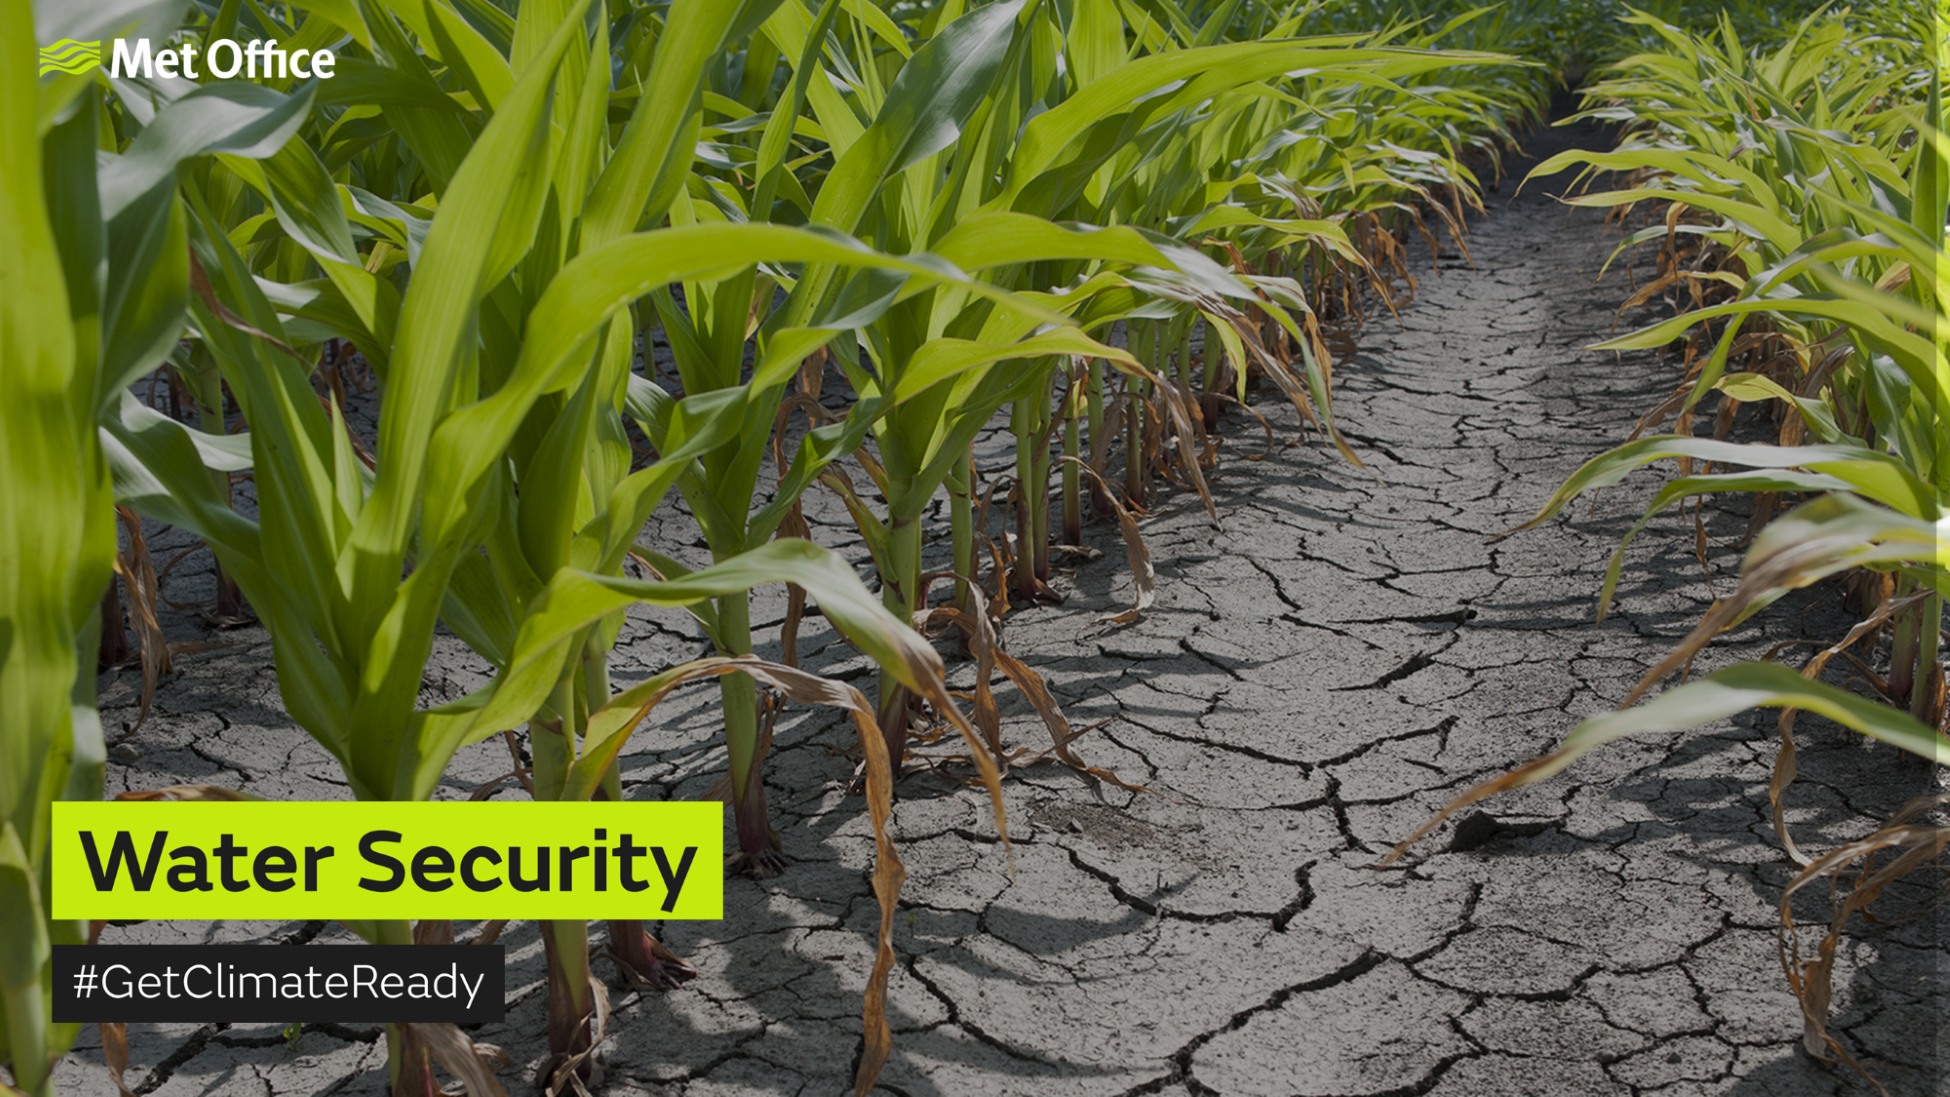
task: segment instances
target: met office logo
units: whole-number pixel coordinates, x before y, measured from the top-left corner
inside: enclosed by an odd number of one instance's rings
[[[275,40],[255,40],[245,44],[232,39],[213,39],[206,49],[191,41],[177,47],[154,50],[149,39],[113,39],[109,57],[109,75],[116,77],[132,76],[201,79],[200,65],[211,76],[221,79],[312,78],[329,79],[335,76],[336,57],[331,49],[284,51]],[[102,41],[87,42],[64,39],[39,50],[39,75],[55,72],[80,75],[102,66]]]
[[[39,50],[39,75],[55,71],[71,74],[82,74],[100,66],[100,43],[63,39]]]

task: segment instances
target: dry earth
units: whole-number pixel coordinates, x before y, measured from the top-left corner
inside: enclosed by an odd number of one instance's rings
[[[1774,719],[1752,713],[1701,732],[1613,746],[1537,790],[1489,802],[1490,815],[1439,832],[1407,866],[1376,872],[1378,857],[1463,787],[1549,747],[1581,717],[1610,708],[1730,581],[1744,513],[1709,511],[1712,574],[1692,557],[1691,520],[1668,514],[1632,549],[1614,616],[1589,620],[1604,560],[1657,483],[1647,472],[1535,532],[1485,543],[1533,512],[1570,470],[1617,440],[1673,383],[1671,363],[1580,350],[1611,329],[1624,278],[1593,279],[1610,246],[1597,216],[1549,200],[1561,182],[1495,193],[1463,256],[1444,253],[1399,322],[1379,318],[1337,377],[1337,413],[1373,472],[1352,469],[1314,439],[1260,460],[1257,430],[1237,427],[1215,481],[1224,527],[1215,530],[1187,492],[1145,525],[1162,583],[1155,610],[1128,628],[1092,624],[1131,597],[1114,528],[1090,529],[1104,556],[1067,576],[1068,605],[1013,614],[1005,641],[1040,670],[1078,725],[1109,721],[1078,743],[1086,758],[1156,792],[1134,795],[1044,766],[1006,780],[1013,865],[979,794],[932,774],[905,778],[895,820],[909,875],[897,924],[893,1055],[880,1088],[895,1095],[1313,1095],[1789,1097],[1873,1092],[1797,1051],[1801,1022],[1776,960],[1777,895],[1790,873],[1765,818]],[[616,991],[604,1092],[617,1095],[839,1094],[847,1089],[875,911],[866,879],[871,843],[837,718],[799,710],[783,720],[768,782],[792,867],[775,881],[730,883],[724,921],[660,927],[703,977],[673,994]],[[334,764],[284,716],[263,631],[211,633],[190,614],[171,615],[171,637],[238,645],[181,658],[146,723],[114,754],[110,793],[195,780],[286,798],[345,798]],[[133,1026],[131,1083],[140,1095],[379,1094],[385,1046],[373,1028],[308,1025],[293,1044],[266,1022]],[[1950,937],[1942,913],[1849,937],[1837,970],[1836,1028],[1900,1097],[1945,1094]],[[1801,772],[1789,813],[1804,846],[1853,837],[1943,777],[1893,751],[1804,717]],[[695,798],[722,772],[709,687],[678,693],[624,761],[631,799]],[[474,1034],[511,1050],[510,1091],[526,1092],[544,1050],[541,949],[532,924],[511,927],[508,1019]],[[1778,605],[1709,650],[1712,667],[1801,635],[1835,639],[1847,625],[1823,587]],[[150,923],[110,928],[116,941],[330,941],[343,933],[324,924]],[[615,659],[623,682],[700,651],[679,616],[634,617]],[[448,640],[424,685],[430,703],[482,682],[481,664]],[[464,751],[441,795],[459,798],[508,768],[499,742]],[[868,685],[870,669],[813,620],[805,642],[811,666]],[[92,1029],[60,1069],[66,1093],[110,1092]],[[666,508],[648,540],[698,557],[688,518]],[[821,541],[864,557],[829,497],[812,514]],[[195,554],[170,579],[173,598],[208,597],[208,554]],[[110,729],[135,722],[133,671],[103,693]],[[1009,735],[1032,746],[1044,735],[1027,706],[1004,686]],[[1604,135],[1578,129],[1537,135],[1534,155]],[[1292,438],[1293,412],[1262,392],[1256,403]],[[764,595],[754,615],[777,626],[783,599]],[[187,541],[154,529],[159,555]]]

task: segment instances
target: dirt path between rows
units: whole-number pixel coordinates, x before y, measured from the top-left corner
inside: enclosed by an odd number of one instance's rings
[[[1596,214],[1554,204],[1561,181],[1496,192],[1463,257],[1444,253],[1399,321],[1377,319],[1337,376],[1337,414],[1373,472],[1351,468],[1315,439],[1257,462],[1258,432],[1237,427],[1215,481],[1223,529],[1179,496],[1145,527],[1159,568],[1160,600],[1143,621],[1118,630],[1091,622],[1129,603],[1130,582],[1112,527],[1089,530],[1104,556],[1067,576],[1068,604],[1012,615],[1006,643],[1045,674],[1076,725],[1108,721],[1077,744],[1087,759],[1159,794],[1093,787],[1064,769],[1029,768],[1007,778],[1014,875],[980,794],[928,774],[904,779],[895,824],[908,869],[891,1006],[896,1042],[882,1090],[895,1095],[1317,1095],[1786,1097],[1873,1092],[1797,1052],[1801,1022],[1776,960],[1777,895],[1790,873],[1766,820],[1774,718],[1750,714],[1700,733],[1615,745],[1534,791],[1489,802],[1490,815],[1427,840],[1408,866],[1375,872],[1378,857],[1463,787],[1553,745],[1580,717],[1611,708],[1711,601],[1709,575],[1692,556],[1691,518],[1660,519],[1629,556],[1616,613],[1600,626],[1589,620],[1604,561],[1657,482],[1649,472],[1535,532],[1485,543],[1532,513],[1570,470],[1623,436],[1674,382],[1670,363],[1580,350],[1611,329],[1624,278],[1593,279],[1611,245]],[[866,877],[872,844],[835,717],[794,711],[782,722],[768,782],[792,867],[775,881],[729,883],[724,922],[662,926],[662,938],[704,972],[673,994],[615,991],[604,1093],[619,1095],[841,1094],[848,1086],[875,913]],[[344,798],[334,765],[282,715],[261,630],[212,636],[241,646],[188,657],[110,770],[111,792],[194,779],[290,798]],[[145,1095],[383,1093],[384,1045],[368,1027],[310,1026],[293,1043],[265,1024],[133,1026],[132,1080]],[[1942,914],[1852,936],[1837,968],[1836,1026],[1898,1096],[1944,1095],[1950,937]],[[1941,777],[1887,749],[1804,717],[1802,774],[1788,801],[1804,847],[1851,838]],[[681,691],[624,762],[632,799],[701,796],[724,766],[708,739],[715,692]],[[511,1051],[510,1091],[523,1093],[544,1052],[541,949],[532,924],[510,928],[509,1019],[475,1034]],[[1800,635],[1835,639],[1847,626],[1824,587],[1783,602],[1709,651],[1703,671]],[[151,922],[109,930],[120,941],[333,940],[337,926]],[[698,653],[700,643],[676,616],[633,618],[615,661],[623,682]],[[804,644],[810,666],[869,685],[867,668],[811,621]],[[1708,510],[1714,581],[1727,590],[1745,512]],[[508,767],[492,742],[463,753],[443,795],[458,797]],[[60,1070],[67,1093],[108,1091],[92,1029]],[[426,681],[429,702],[478,685],[479,664],[452,650]],[[813,514],[821,543],[856,550],[839,507],[820,498]],[[1000,686],[1013,742],[1048,741],[1022,699]],[[108,727],[134,722],[128,674],[103,691]],[[1585,128],[1536,135],[1533,156],[1605,137]],[[690,544],[687,518],[666,510],[652,543]],[[1265,392],[1255,402],[1291,438],[1294,415]],[[777,624],[780,599],[766,595],[754,616]]]

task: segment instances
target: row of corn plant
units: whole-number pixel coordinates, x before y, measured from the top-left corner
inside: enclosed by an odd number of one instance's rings
[[[1054,396],[1056,374],[1090,360],[1100,383],[1106,365],[1132,379],[1124,404],[1127,502],[1142,505],[1146,420],[1169,406],[1182,452],[1191,456],[1191,401],[1162,374],[1160,327],[1176,322],[1176,346],[1193,318],[1239,319],[1262,302],[1251,279],[1228,272],[1199,250],[1205,226],[1172,224],[1167,191],[1202,187],[1255,85],[1302,66],[1320,70],[1320,80],[1388,79],[1395,68],[1456,63],[1452,58],[1368,48],[1347,40],[1289,40],[1179,45],[1120,62],[1125,30],[1109,4],[1076,3],[1066,29],[1053,5],[1006,3],[984,7],[948,25],[883,85],[864,61],[855,64],[865,95],[885,112],[911,109],[911,84],[938,45],[955,60],[966,91],[954,120],[962,140],[873,178],[874,126],[838,155],[811,208],[814,219],[937,255],[1025,293],[1108,338],[1121,325],[1125,348],[1086,342],[1057,343],[964,289],[945,288],[903,303],[864,330],[863,359],[840,359],[857,406],[891,399],[873,426],[875,466],[867,470],[887,502],[886,515],[875,514],[839,482],[873,554],[890,608],[905,616],[922,612],[921,514],[946,487],[955,529],[954,570],[966,583],[974,568],[974,487],[966,454],[976,435],[1007,407],[1017,444],[1016,591],[1031,600],[1048,584],[1049,440],[1055,400],[1074,417],[1080,400]],[[882,725],[897,739],[907,718],[906,697],[891,683],[882,684]],[[830,137],[846,126],[845,103],[813,101],[814,116]],[[1345,239],[1337,225],[1317,222],[1290,227],[1294,238]],[[1316,369],[1313,393],[1325,413],[1325,375]],[[1070,63],[1058,70],[1048,63],[1060,46]],[[1048,224],[1051,220],[1098,227],[1085,232]],[[1079,512],[1073,479],[1066,514]],[[1191,168],[1184,181],[1164,177]]]
[[[901,865],[884,829],[912,721],[925,710],[954,727],[994,793],[1004,756],[990,701],[969,722],[946,691],[941,659],[912,626],[927,609],[921,513],[945,489],[955,518],[956,622],[994,665],[1046,703],[1035,673],[1000,649],[977,587],[973,437],[1007,408],[1018,439],[1018,590],[1047,592],[1052,431],[1065,430],[1066,542],[1081,539],[1080,468],[1128,534],[1152,473],[1171,468],[1200,490],[1210,399],[1263,370],[1305,415],[1332,432],[1328,339],[1310,302],[1378,279],[1400,226],[1377,219],[1474,197],[1459,147],[1499,130],[1461,127],[1459,112],[1488,100],[1427,86],[1427,73],[1506,60],[1360,34],[1297,38],[1303,14],[1132,8],[1105,0],[946,3],[894,15],[860,0],[715,2],[391,0],[225,4],[155,0],[100,14],[50,2],[5,16],[0,124],[18,176],[6,192],[10,222],[28,227],[6,256],[5,384],[24,413],[7,419],[9,599],[0,609],[6,748],[6,1044],[16,1086],[39,1095],[73,1028],[46,1023],[46,943],[88,936],[43,918],[48,800],[99,796],[101,756],[91,668],[118,503],[201,536],[216,556],[227,617],[247,606],[270,633],[286,710],[336,758],[359,799],[428,799],[460,747],[507,733],[526,741],[525,785],[538,800],[622,796],[618,756],[657,701],[687,680],[719,681],[740,863],[762,874],[782,864],[764,802],[759,682],[795,700],[849,709],[859,734],[882,920],[855,1086],[865,1093],[888,1055],[885,991]],[[30,44],[143,36],[160,39],[267,38],[341,54],[338,79],[244,83],[60,72],[29,78]],[[878,699],[754,655],[749,589],[783,581],[883,669]],[[549,981],[547,1090],[581,1087],[608,1016],[583,922],[544,923]],[[611,681],[607,659],[630,606],[687,606],[718,652],[628,686]],[[478,1093],[500,1086],[452,1028],[387,1025],[393,1091],[423,1097],[436,1089],[435,1063]],[[876,598],[838,557],[803,540],[798,497],[817,482],[840,492],[861,525],[881,584]],[[442,626],[495,668],[493,682],[458,702],[423,708],[418,684]],[[639,536],[673,487],[704,534],[713,564],[690,572]],[[633,921],[609,924],[609,951],[636,980],[673,985],[691,972]],[[194,425],[144,405],[129,383],[160,367],[189,398]],[[393,920],[350,927],[375,943],[451,939],[451,926]],[[348,417],[348,368],[377,385],[377,432],[364,437]],[[843,414],[819,410],[819,374],[830,359],[850,392]],[[658,339],[672,348],[676,387],[636,370]],[[843,460],[874,479],[884,513],[852,487]],[[1082,768],[1049,701],[1055,755]],[[1122,491],[1104,475],[1114,439],[1126,446]],[[237,474],[249,475],[255,507],[235,505]],[[795,408],[818,421],[789,435]],[[1194,328],[1210,348],[1194,370]]]
[[[108,236],[99,217],[86,224],[84,266],[64,264],[54,215],[70,212],[74,222],[88,222],[93,211],[52,208],[43,180],[40,93],[28,59],[36,49],[32,11],[10,4],[0,20],[0,151],[13,168],[0,183],[0,221],[9,226],[0,247],[0,388],[10,412],[0,419],[0,480],[8,484],[0,503],[0,1020],[4,1020],[4,1052],[16,1088],[31,1095],[52,1093],[51,1067],[73,1041],[79,1026],[50,1021],[51,944],[85,941],[87,926],[48,918],[50,802],[99,799],[105,755],[94,713],[93,636],[101,617],[90,609],[109,580],[115,546],[111,488],[95,428],[95,412],[146,350],[115,346],[118,334],[170,321],[168,294],[121,293],[129,309],[104,315]],[[112,285],[125,291],[133,284],[126,266]],[[138,251],[123,233],[124,257]]]
[[[883,191],[878,209],[863,208],[861,232],[908,241],[958,260],[1026,232],[1002,216],[1014,213],[1151,234],[1151,247],[1130,236],[1045,234],[1053,262],[1000,268],[991,276],[1052,297],[1128,353],[1120,355],[1045,354],[1025,372],[972,363],[950,396],[899,407],[874,434],[880,465],[866,470],[889,500],[889,515],[862,517],[863,532],[882,560],[887,588],[909,604],[918,583],[918,515],[941,488],[948,489],[959,604],[976,561],[975,485],[965,454],[967,442],[1006,406],[1015,438],[1016,594],[1024,602],[1048,595],[1052,469],[1063,465],[1063,542],[1080,540],[1082,458],[1105,488],[1112,445],[1123,444],[1122,506],[1100,489],[1098,510],[1144,508],[1153,471],[1170,465],[1211,503],[1202,478],[1218,398],[1234,385],[1243,400],[1248,369],[1261,368],[1291,397],[1302,416],[1331,427],[1331,356],[1307,299],[1353,271],[1367,282],[1376,266],[1349,238],[1354,218],[1431,199],[1430,178],[1472,195],[1473,182],[1441,138],[1441,119],[1397,130],[1373,108],[1391,95],[1437,117],[1448,105],[1401,83],[1433,70],[1489,61],[1493,57],[1391,47],[1366,35],[1293,39],[1300,15],[1266,26],[1267,40],[1230,41],[1227,5],[1199,26],[1183,18],[1127,25],[1113,4],[1022,5],[1012,28],[990,7],[995,70],[955,154]],[[934,331],[980,331],[989,306],[950,294],[905,309],[906,332],[891,323],[867,327],[866,363],[850,377],[857,399],[879,392]],[[864,58],[854,61],[864,96],[898,107],[901,76],[884,92]],[[813,102],[815,118],[827,131],[846,126],[842,101]],[[1163,280],[1143,271],[1103,281],[1104,263],[1120,258],[1166,272]],[[827,200],[844,163],[837,161],[811,213],[857,216]],[[1191,348],[1195,328],[1210,336],[1196,369]],[[1124,378],[1123,395],[1106,391],[1107,374]],[[1061,462],[1051,453],[1059,423],[1063,434]]]
[[[1950,52],[1938,11],[1806,17],[1773,48],[1747,47],[1733,18],[1695,34],[1641,12],[1626,20],[1659,45],[1621,60],[1586,93],[1591,115],[1626,123],[1615,152],[1567,152],[1536,168],[1533,179],[1582,164],[1625,185],[1567,199],[1578,206],[1656,212],[1619,248],[1658,247],[1660,271],[1627,304],[1668,303],[1676,314],[1597,346],[1621,351],[1684,344],[1685,375],[1673,395],[1643,418],[1636,435],[1676,416],[1676,432],[1637,437],[1586,463],[1525,527],[1543,522],[1582,493],[1622,480],[1632,469],[1669,457],[1679,466],[1614,552],[1597,601],[1601,619],[1614,596],[1627,544],[1662,510],[1713,493],[1746,493],[1755,507],[1737,590],[1716,600],[1697,626],[1633,688],[1622,709],[1581,723],[1556,752],[1470,791],[1443,814],[1496,791],[1545,778],[1611,738],[1698,726],[1756,706],[1781,708],[1781,748],[1769,790],[1778,837],[1803,872],[1781,901],[1790,928],[1789,899],[1811,879],[1853,872],[1858,883],[1815,961],[1783,953],[1807,1020],[1806,1049],[1817,1058],[1854,1060],[1825,1027],[1835,931],[1893,876],[1872,866],[1879,852],[1899,849],[1904,872],[1942,853],[1950,831],[1920,822],[1929,804],[1914,805],[1877,837],[1814,858],[1789,833],[1781,796],[1795,774],[1794,712],[1807,710],[1940,764],[1950,764],[1941,640],[1950,581],[1950,339],[1945,220],[1950,201],[1950,142],[1944,131],[1941,72]],[[1797,671],[1773,662],[1743,662],[1629,708],[1723,633],[1790,592],[1839,575],[1860,593],[1861,623]],[[1777,444],[1740,444],[1726,439],[1743,404],[1769,416]],[[1868,697],[1820,680],[1838,654],[1855,664]],[[1848,650],[1882,635],[1889,637],[1885,673]]]

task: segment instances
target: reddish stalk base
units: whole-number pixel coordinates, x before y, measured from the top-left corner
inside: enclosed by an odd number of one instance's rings
[[[613,920],[608,923],[609,931],[608,953],[623,975],[625,982],[634,988],[676,989],[698,975],[697,970],[678,957],[645,930],[643,922],[634,920]]]

